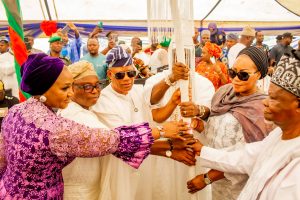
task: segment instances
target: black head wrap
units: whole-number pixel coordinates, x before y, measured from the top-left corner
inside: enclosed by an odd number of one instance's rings
[[[238,56],[242,55],[246,55],[250,57],[250,58],[254,63],[256,65],[257,69],[261,74],[261,75],[260,79],[264,78],[267,74],[269,65],[267,56],[265,52],[259,48],[252,46],[250,47],[244,48],[238,55]]]

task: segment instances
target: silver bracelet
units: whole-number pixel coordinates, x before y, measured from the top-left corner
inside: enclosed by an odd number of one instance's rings
[[[166,76],[164,80],[167,85],[169,86],[173,86],[177,83],[175,82],[171,83],[170,79],[169,75],[170,76],[169,74],[168,76]]]

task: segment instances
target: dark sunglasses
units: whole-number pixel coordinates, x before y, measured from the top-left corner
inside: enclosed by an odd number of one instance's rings
[[[251,77],[249,76],[253,75],[259,71],[257,71],[255,72],[251,74],[251,73],[240,71],[241,72],[236,72],[236,71],[232,69],[228,69],[228,73],[229,77],[233,79],[237,76],[241,81],[246,81]]]
[[[87,84],[82,85],[78,84],[72,84],[79,88],[84,90],[84,92],[89,93],[91,93],[94,89],[99,90],[101,90],[102,87],[103,89],[104,83],[100,82],[101,83],[96,83],[95,85]]]
[[[124,79],[126,73],[128,77],[131,78],[132,78],[136,76],[136,71],[134,70],[130,71],[124,72],[118,72],[114,74],[114,77],[119,80]]]

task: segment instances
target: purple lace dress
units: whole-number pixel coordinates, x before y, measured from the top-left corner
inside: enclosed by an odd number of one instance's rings
[[[63,199],[63,186],[62,171],[63,167],[67,165],[76,157],[94,157],[106,155],[112,153],[133,167],[138,168],[144,159],[149,155],[151,146],[153,139],[149,125],[145,123],[132,126],[125,126],[119,127],[113,130],[90,128],[67,119],[56,116],[54,112],[33,98],[25,102],[15,106],[11,109],[2,124],[2,133],[3,139],[0,138],[0,199]]]

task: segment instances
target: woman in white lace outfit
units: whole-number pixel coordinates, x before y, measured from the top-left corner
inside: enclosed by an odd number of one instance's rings
[[[249,47],[241,51],[238,56],[232,69],[229,69],[228,73],[233,83],[222,86],[215,94],[212,101],[211,113],[204,130],[206,141],[202,141],[207,145],[216,149],[225,148],[235,149],[244,144],[262,140],[273,128],[265,123],[263,115],[263,105],[262,100],[267,97],[257,87],[257,81],[265,77],[267,73],[268,62],[265,53],[256,47]],[[248,177],[228,174],[211,169],[208,173],[199,175],[188,182],[189,193],[193,193],[205,188],[205,186],[212,183],[212,192],[213,200],[232,200],[237,198],[246,182]],[[191,185],[196,185],[198,189],[192,189]]]

